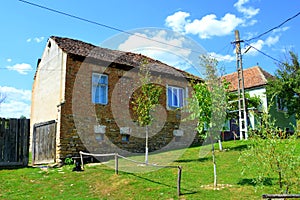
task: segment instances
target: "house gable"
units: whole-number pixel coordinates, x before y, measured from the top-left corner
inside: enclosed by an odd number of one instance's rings
[[[77,155],[79,151],[85,151],[89,147],[88,151],[96,151],[100,153],[103,148],[105,152],[111,152],[113,146],[118,146],[125,154],[128,150],[134,152],[143,152],[145,141],[143,133],[144,128],[136,128],[136,123],[132,119],[130,103],[130,99],[133,92],[138,90],[138,74],[140,66],[146,61],[150,68],[151,75],[155,77],[161,77],[161,87],[164,89],[160,99],[160,107],[165,109],[162,116],[159,115],[154,125],[160,128],[157,134],[149,135],[149,151],[160,150],[174,140],[173,130],[181,130],[185,122],[181,122],[183,115],[177,108],[168,108],[167,91],[168,85],[178,88],[184,88],[184,96],[182,91],[177,93],[184,98],[191,94],[190,85],[190,80],[202,81],[200,78],[143,55],[102,48],[77,40],[52,36],[49,40],[50,45],[46,47],[41,60],[37,69],[33,87],[38,89],[33,90],[33,94],[36,98],[36,106],[32,106],[33,116],[40,110],[44,109],[40,116],[32,121],[33,125],[50,110],[54,113],[48,116],[57,122],[56,145],[56,162],[62,162],[65,157]],[[107,78],[106,87],[107,102],[99,103],[93,101],[93,73]],[[181,132],[184,136],[180,143],[173,146],[178,148],[181,144],[194,139],[194,127],[189,123],[186,130]],[[55,103],[48,104],[42,100],[47,98],[47,93],[41,91],[41,88],[46,91],[50,89],[56,92],[50,99],[56,99]],[[40,82],[41,75],[48,76],[49,82]],[[50,70],[43,70],[45,66],[54,70],[53,74]],[[176,105],[175,102],[180,100],[174,99],[172,105]],[[130,130],[125,135],[124,130]],[[99,151],[99,144],[102,148]],[[177,104],[180,107],[182,103]]]

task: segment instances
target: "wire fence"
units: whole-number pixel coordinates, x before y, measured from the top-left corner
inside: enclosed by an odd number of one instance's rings
[[[119,158],[129,161],[136,164],[141,165],[148,167],[169,168],[176,168],[178,169],[177,178],[177,195],[180,196],[181,192],[180,187],[181,189],[181,182],[182,166],[163,165],[154,164],[150,163],[143,162],[128,158],[117,153],[100,154],[96,154],[84,152],[80,151],[79,154],[80,154],[81,166],[84,171],[84,163],[83,156],[100,157],[105,157],[114,156],[115,162],[115,174],[118,174],[119,172]]]

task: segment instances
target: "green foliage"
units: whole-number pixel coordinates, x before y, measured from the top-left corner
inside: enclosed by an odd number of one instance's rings
[[[223,83],[219,75],[217,66],[218,62],[216,60],[206,56],[201,56],[201,62],[203,66],[206,70],[205,77],[205,82],[193,84],[193,88],[192,97],[188,99],[188,105],[186,109],[190,114],[188,119],[192,120],[197,119],[198,121],[197,130],[202,138],[206,138],[208,132],[205,133],[204,129],[207,128],[215,134],[221,130],[222,130],[225,121],[227,100],[226,102],[226,89],[228,86],[224,81]]]
[[[205,127],[209,124],[210,124],[211,112],[211,104],[212,106],[211,94],[205,82],[202,83],[198,83],[193,86],[194,91],[192,93],[192,97],[188,99],[188,109],[190,112],[189,119],[193,120],[196,119],[198,120],[198,124],[196,128],[197,131],[203,134],[200,134],[201,137],[205,137],[207,136],[203,135]]]
[[[252,96],[252,98],[248,92],[245,93],[246,104],[247,108],[251,110],[257,110],[261,111],[262,102],[259,96]],[[231,102],[232,103],[228,103],[227,108],[228,111],[234,111],[238,110],[238,96],[237,92],[233,92],[229,93],[228,91],[227,96],[227,102]],[[227,119],[231,119],[233,118],[238,119],[238,112],[231,112],[233,113],[228,112],[227,115]]]
[[[275,122],[271,120],[270,115],[266,113],[262,115],[261,122],[262,122],[258,130],[250,130],[249,134],[250,136],[248,150],[242,153],[240,159],[244,166],[243,171],[243,175],[248,175],[255,171],[255,175],[253,182],[258,186],[264,187],[267,184],[272,186],[275,193],[294,193],[299,191],[300,173],[300,157],[296,154],[297,142],[297,134],[291,135],[277,128],[274,124]]]
[[[283,100],[282,102],[283,106],[287,108],[289,116],[295,114],[297,120],[300,120],[300,66],[298,56],[294,52],[290,51],[289,54],[290,57],[284,62],[279,64],[279,68],[275,74],[275,78],[268,80],[267,91],[267,95],[272,98],[277,97]]]
[[[162,92],[162,88],[158,85],[151,83],[153,78],[150,71],[149,66],[147,66],[147,61],[144,61],[143,65],[140,68],[139,74],[140,80],[139,78],[140,83],[138,84],[142,85],[140,89],[134,93],[133,98],[132,105],[133,103],[133,112],[134,110],[136,117],[137,115],[137,120],[140,126],[143,126],[150,125],[153,119],[151,112],[159,102],[160,97]],[[156,83],[160,83],[160,78],[157,79]]]
[[[74,163],[73,159],[71,158],[65,158],[64,163],[66,165],[73,165]]]

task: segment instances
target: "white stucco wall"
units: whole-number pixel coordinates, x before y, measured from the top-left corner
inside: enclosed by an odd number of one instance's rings
[[[246,91],[249,93],[250,97],[252,97],[256,96],[260,98],[262,103],[262,107],[261,107],[260,111],[265,112],[267,112],[268,105],[267,104],[267,100],[266,93],[265,95],[266,89],[263,87],[259,88],[257,88],[250,90]],[[249,112],[249,117],[251,125],[252,128],[256,128],[255,125],[255,121],[253,113]]]
[[[30,132],[32,137],[34,124],[58,119],[58,105],[64,101],[65,93],[65,80],[66,64],[67,54],[63,52],[51,38],[50,38],[43,53],[42,57],[37,70],[33,85],[32,91],[31,120],[31,130]]]

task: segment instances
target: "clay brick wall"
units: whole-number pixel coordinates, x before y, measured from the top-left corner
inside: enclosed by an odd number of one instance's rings
[[[63,160],[65,157],[77,155],[80,150],[101,153],[110,153],[118,151],[122,154],[126,154],[126,152],[135,152],[139,153],[144,152],[145,145],[144,132],[145,128],[137,128],[135,121],[127,118],[132,118],[131,111],[130,98],[132,93],[135,89],[134,86],[138,79],[137,70],[132,70],[131,67],[85,59],[77,56],[68,55],[67,61],[65,102],[61,107],[60,132],[59,143],[57,147],[57,159]],[[190,87],[184,82],[182,78],[176,78],[166,75],[161,77],[161,86],[163,89],[160,101],[160,108],[162,114],[157,117],[153,127],[154,131],[150,129],[149,146],[149,152],[159,150],[174,139],[173,130],[182,128],[181,123],[184,114],[179,110],[172,110],[166,109],[166,85],[188,87],[189,95],[191,91]],[[92,75],[93,72],[108,74],[108,105],[93,104],[91,99]],[[132,131],[128,142],[122,140],[122,136],[120,133],[120,127],[131,127]],[[95,129],[97,125],[105,126],[105,132],[104,139],[100,141],[96,140]],[[185,126],[185,134],[190,134],[190,138],[194,136],[194,128],[189,124]],[[128,117],[123,119],[124,115]],[[164,124],[160,124],[161,120]]]

